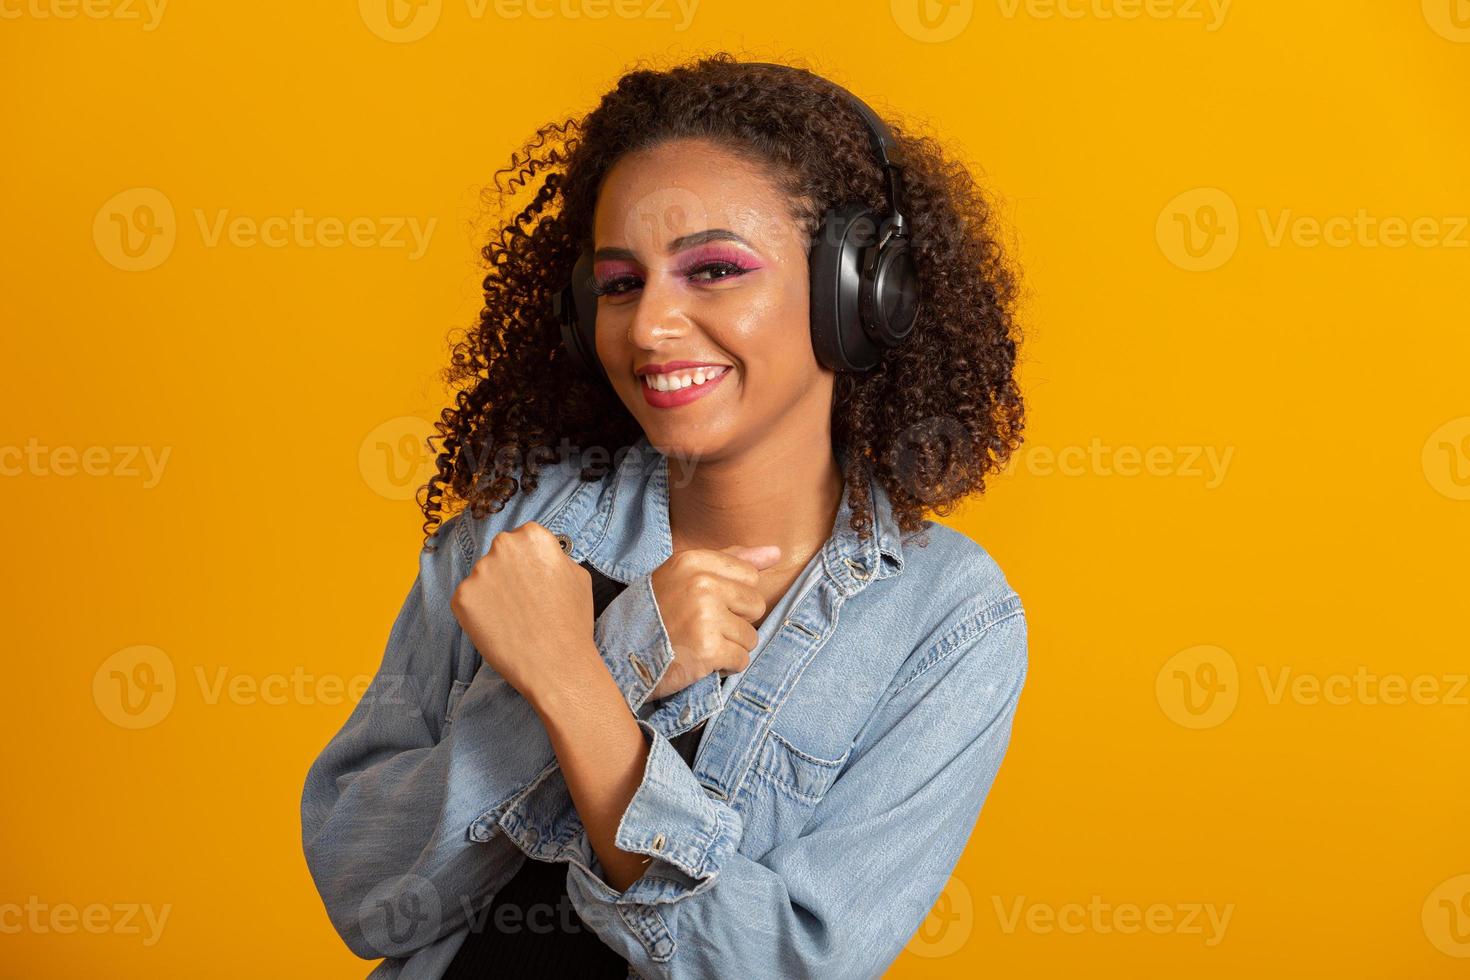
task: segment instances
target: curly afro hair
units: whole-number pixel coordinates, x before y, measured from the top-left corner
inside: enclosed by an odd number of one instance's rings
[[[830,207],[853,201],[886,211],[886,186],[860,116],[818,76],[743,63],[720,52],[669,70],[633,69],[582,119],[544,125],[494,176],[502,227],[481,252],[489,268],[478,323],[454,340],[445,379],[454,391],[454,406],[441,412],[436,472],[418,492],[427,537],[446,519],[445,506],[457,500],[479,518],[498,511],[521,486],[533,492],[542,466],[567,460],[568,447],[600,447],[580,459],[580,478],[596,480],[644,433],[612,389],[585,381],[563,349],[552,302],[590,238],[600,181],[623,154],[678,138],[705,138],[752,160],[789,192],[796,224],[815,235],[820,217]],[[995,235],[990,206],[963,164],[947,159],[936,141],[890,124],[904,163],[904,200],[922,298],[920,317],[904,346],[887,350],[871,372],[837,374],[831,417],[833,450],[844,474],[854,530],[865,539],[874,521],[865,473],[883,485],[902,533],[922,531],[926,511],[944,517],[966,497],[983,492],[987,475],[1002,469],[1021,442],[1023,402],[1014,376],[1019,336],[1013,316],[1018,278]]]

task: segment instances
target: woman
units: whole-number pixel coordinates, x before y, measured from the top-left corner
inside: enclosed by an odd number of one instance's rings
[[[971,178],[930,140],[891,130],[846,91],[806,71],[715,56],[665,72],[632,71],[579,123],[547,126],[513,159],[506,193],[535,193],[484,251],[490,266],[480,327],[455,345],[450,375],[461,391],[440,425],[444,448],[423,502],[430,535],[374,684],[309,771],[303,801],[305,857],[336,928],[359,956],[386,957],[373,976],[870,977],[882,974],[919,927],[961,855],[1005,750],[1028,660],[1021,602],[982,547],[921,515],[950,513],[1018,448],[1024,411],[1015,381],[1014,282]],[[445,520],[447,496],[469,505]]]

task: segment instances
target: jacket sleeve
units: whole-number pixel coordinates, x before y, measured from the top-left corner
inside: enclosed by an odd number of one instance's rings
[[[420,557],[416,578],[390,631],[380,668],[348,719],[309,768],[300,805],[305,859],[333,925],[353,952],[364,958],[405,956],[457,930],[515,872],[519,853],[502,834],[472,842],[468,830],[512,786],[526,782],[526,772],[506,773],[505,766],[538,768],[546,759],[520,746],[516,752],[499,751],[494,739],[527,721],[509,716],[517,700],[505,697],[492,705],[487,695],[508,686],[487,668],[473,673],[473,683],[455,678],[456,664],[479,663],[448,602],[472,563],[472,544],[460,514],[444,523]],[[459,740],[454,733],[471,725],[462,718],[472,707],[500,712],[495,727],[480,726]]]
[[[568,888],[578,914],[646,980],[679,980],[716,976],[869,978],[881,975],[923,923],[962,854],[1007,747],[1014,715],[1027,672],[1026,627],[1021,601],[1013,594],[986,602],[910,663],[890,687],[852,749],[848,763],[818,804],[801,836],[777,846],[757,859],[738,853],[742,827],[738,810],[708,794],[668,740],[646,721],[638,721],[651,746],[643,778],[618,826],[618,847],[654,858],[644,875],[620,894],[607,884],[589,848],[585,864],[568,863]]]

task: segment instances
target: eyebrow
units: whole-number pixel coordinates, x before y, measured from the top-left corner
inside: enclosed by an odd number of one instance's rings
[[[678,237],[672,240],[666,248],[666,253],[672,255],[689,248],[715,241],[731,241],[749,247],[753,247],[742,237],[729,229],[713,228]],[[593,257],[594,261],[607,260],[635,260],[635,254],[627,248],[605,247],[595,250]]]

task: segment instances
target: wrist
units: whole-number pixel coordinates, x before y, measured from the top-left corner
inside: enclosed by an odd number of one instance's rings
[[[594,642],[589,639],[555,658],[547,658],[546,663],[554,664],[553,669],[522,693],[545,722],[551,716],[559,716],[575,705],[585,702],[588,696],[602,683],[614,683],[602,661],[601,654]]]

